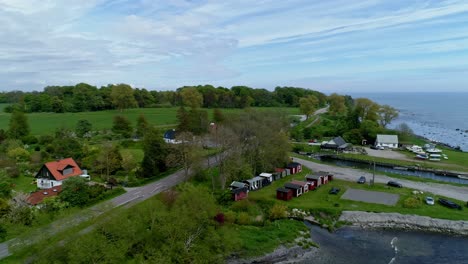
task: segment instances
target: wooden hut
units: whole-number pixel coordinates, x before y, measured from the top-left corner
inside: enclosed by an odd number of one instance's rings
[[[293,191],[290,189],[281,187],[277,189],[277,193],[276,197],[277,199],[286,201],[291,200],[293,195]]]
[[[264,172],[260,173],[259,177],[261,177],[267,179],[270,183],[273,182],[273,175],[271,173],[267,173]]]
[[[243,188],[239,188],[231,189],[231,196],[233,201],[238,201],[244,199],[248,197],[248,188],[246,187],[241,187]]]
[[[286,167],[286,169],[288,169],[290,174],[294,174],[298,173],[302,171],[302,165],[300,163],[294,162],[289,163]]]
[[[323,184],[323,176],[317,175],[310,175],[310,174],[306,176],[306,181],[309,182],[313,182],[313,183],[315,187],[316,188]]]
[[[292,193],[293,197],[297,197],[301,195],[302,195],[302,186],[297,184],[291,183],[285,183],[284,187],[292,190]]]
[[[284,168],[275,168],[275,172],[280,174],[281,179],[282,178],[285,177],[289,175],[289,170],[288,170]]]
[[[309,184],[307,182],[294,180],[290,182],[294,184],[301,185],[302,187],[302,192],[305,193],[309,191]]]
[[[248,185],[249,190],[257,190],[262,188],[263,186],[263,180],[265,180],[261,177],[255,177],[251,179],[249,179],[244,181],[244,183],[247,183]]]
[[[316,174],[322,176],[323,176],[324,180],[324,184],[328,183],[328,181],[332,181],[333,179],[333,175],[331,173],[323,171],[320,171]]]

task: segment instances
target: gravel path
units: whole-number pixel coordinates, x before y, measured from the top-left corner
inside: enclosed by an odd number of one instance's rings
[[[447,184],[443,184],[427,182],[417,182],[409,180],[396,179],[380,174],[375,174],[375,182],[380,183],[386,183],[390,180],[395,180],[401,183],[404,187],[431,193],[464,201],[468,201],[468,187],[460,187]],[[350,168],[333,166],[309,161],[294,157],[294,161],[298,162],[311,169],[314,171],[327,171],[333,173],[335,178],[356,182],[360,176],[365,176],[368,180],[372,179],[372,173]]]

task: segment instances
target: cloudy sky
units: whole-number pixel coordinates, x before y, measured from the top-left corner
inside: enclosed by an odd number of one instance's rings
[[[286,85],[316,89],[324,92],[389,91],[468,91],[468,0],[440,0],[328,0],[255,0],[113,0],[0,0],[0,90],[40,90],[47,85],[62,85],[86,82],[95,85],[105,85],[111,83],[125,83],[153,90],[174,89],[183,85],[210,84],[224,86],[245,85],[270,89]]]

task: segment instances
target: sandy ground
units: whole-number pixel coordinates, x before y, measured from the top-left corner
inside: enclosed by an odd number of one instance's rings
[[[387,150],[377,150],[366,147],[364,149],[366,150],[369,156],[384,158],[392,159],[405,160],[411,161],[415,161],[415,159],[409,158],[405,155],[397,151]]]
[[[396,179],[380,174],[375,174],[375,182],[382,183],[386,183],[391,180],[399,181],[404,187],[431,193],[456,199],[463,201],[468,201],[468,187],[462,187],[446,184],[417,182],[409,180]],[[356,182],[360,176],[365,176],[368,180],[372,179],[372,173],[350,168],[343,167],[339,167],[323,164],[313,162],[297,158],[294,158],[294,161],[298,162],[311,169],[314,171],[327,171],[333,173],[335,178]]]

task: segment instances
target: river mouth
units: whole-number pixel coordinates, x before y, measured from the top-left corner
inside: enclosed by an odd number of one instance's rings
[[[307,224],[310,229],[312,240],[320,245],[319,252],[309,259],[304,259],[295,263],[312,263],[316,264],[329,263],[343,263],[347,264],[378,263],[388,264],[409,263],[418,263],[436,264],[445,263],[466,264],[468,259],[468,239],[465,237],[450,236],[441,234],[412,231],[389,230],[379,229],[372,230],[355,227],[344,227],[339,229],[333,233],[314,225]]]

